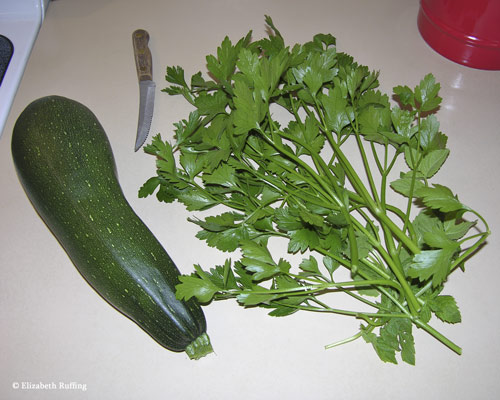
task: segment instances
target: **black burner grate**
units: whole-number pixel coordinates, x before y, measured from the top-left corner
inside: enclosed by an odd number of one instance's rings
[[[0,86],[8,66],[13,54],[14,48],[10,40],[4,36],[0,34]]]

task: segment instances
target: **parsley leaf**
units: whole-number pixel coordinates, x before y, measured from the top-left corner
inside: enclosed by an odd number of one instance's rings
[[[192,297],[196,297],[200,302],[205,303],[209,302],[213,298],[214,294],[221,289],[213,283],[202,271],[201,266],[194,266],[199,276],[182,276],[178,279],[182,282],[176,286],[177,291],[176,296],[180,299],[188,300]]]
[[[438,318],[445,322],[454,324],[455,323],[461,322],[461,315],[458,307],[455,300],[452,296],[446,295],[441,295],[436,297],[429,302],[429,306]]]
[[[440,88],[440,84],[435,82],[435,77],[431,74],[427,74],[424,78],[419,85],[415,87],[414,96],[417,103],[419,103],[419,109],[424,112],[435,110],[438,107],[442,100],[438,95]]]
[[[436,183],[433,187],[424,187],[420,188],[415,192],[416,196],[421,198],[426,205],[431,208],[439,210],[443,212],[458,211],[466,208],[457,198],[450,189],[445,186]]]

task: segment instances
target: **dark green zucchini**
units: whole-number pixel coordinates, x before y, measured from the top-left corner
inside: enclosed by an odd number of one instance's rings
[[[194,301],[181,301],[175,298],[175,286],[178,282],[179,271],[159,242],[132,209],[124,196],[118,181],[113,153],[106,134],[96,117],[87,107],[73,100],[58,96],[49,96],[33,101],[21,114],[16,122],[13,133],[11,146],[14,163],[20,180],[34,207],[63,247],[81,274],[94,289],[114,307],[134,321],[160,344],[173,351],[186,351],[191,358],[199,358],[213,351],[206,333],[206,321],[200,306]]]

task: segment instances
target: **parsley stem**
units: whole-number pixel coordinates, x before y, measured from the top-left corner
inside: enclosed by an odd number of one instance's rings
[[[376,304],[370,301],[365,298],[354,293],[350,290],[343,290],[343,293],[345,293],[358,300],[374,308],[378,308],[380,307]],[[306,276],[300,275],[290,274],[288,275],[299,280],[307,280],[318,283],[322,284],[323,282]],[[316,302],[316,303],[326,307],[325,304],[320,301],[320,300],[313,296],[309,300]],[[331,282],[330,280],[326,283]]]
[[[308,189],[314,188],[317,192],[312,193],[308,190],[303,189],[292,183],[287,182],[287,187],[282,180],[277,179],[271,175],[262,173],[258,170],[248,167],[247,171],[251,173],[260,180],[267,183],[270,186],[277,191],[282,193],[285,198],[287,193],[291,194],[305,201],[327,208],[331,208],[331,203],[325,204],[325,201],[321,201],[317,196],[319,192],[325,199],[329,199],[329,195],[325,192],[313,182],[308,182]],[[280,166],[292,174],[303,179],[304,177],[299,174],[292,168],[284,164]],[[264,169],[268,166],[263,163],[259,163],[257,164]],[[296,190],[289,190],[291,186]],[[272,162],[272,159],[268,160]]]
[[[330,349],[345,344],[352,342],[358,339],[362,336],[362,333],[360,332],[357,333],[345,339],[329,344],[324,346],[325,349]]]
[[[489,235],[489,231],[481,234],[475,235],[473,236],[480,236],[480,239],[478,240],[455,260],[453,262],[450,267],[450,273],[456,269],[458,267],[469,257],[479,249],[484,243]],[[470,237],[465,239],[464,240],[472,239],[474,237]]]
[[[292,296],[315,294],[323,291],[332,289],[353,290],[361,290],[357,287],[383,286],[389,286],[400,292],[401,290],[400,286],[392,280],[376,279],[370,280],[351,281],[339,282],[330,282],[307,285],[290,288],[276,289],[252,290],[251,293],[255,295],[284,294]]]
[[[294,304],[282,303],[278,301],[275,301],[275,304],[300,310],[304,310],[312,312],[327,313],[331,313],[340,315],[349,316],[357,318],[362,319],[369,324],[372,325],[373,323],[370,319],[370,314],[361,312],[342,309],[334,308],[325,305],[324,307],[317,307],[308,305],[300,304]],[[378,314],[372,312],[371,316],[377,316]]]
[[[340,147],[335,141],[330,131],[327,127],[323,119],[323,130],[336,156],[343,167],[350,181],[357,192],[364,201],[374,216],[394,234],[398,240],[404,244],[412,253],[416,254],[420,253],[420,249],[386,214],[382,207],[373,200],[365,186]],[[317,112],[321,115],[319,108]]]
[[[380,202],[379,196],[375,185],[374,180],[365,150],[359,133],[357,129],[354,130],[356,140],[361,156],[364,167],[368,180],[369,185],[371,189],[372,195],[375,203],[380,204],[383,206]]]
[[[394,247],[392,250],[392,254],[385,249],[380,242],[373,237],[356,219],[351,220],[357,227],[361,231],[371,240],[372,244],[390,268],[396,277],[404,292],[413,315],[416,315],[420,309],[420,305],[417,300],[404,274],[400,264],[399,257],[395,255],[396,253]]]
[[[263,137],[267,143],[274,147],[281,153],[288,158],[292,160],[298,164],[302,168],[306,171],[311,178],[319,184],[319,188],[317,185],[313,185],[319,191],[327,198],[332,196],[331,188],[321,179],[309,165],[279,144],[273,140],[268,137],[265,133],[261,131]],[[289,173],[295,174],[302,179],[304,179],[304,176],[297,173],[293,167],[288,166],[284,164],[279,164],[282,168],[286,169]],[[341,201],[333,194],[333,198],[339,206],[343,205]]]
[[[341,315],[350,316],[361,319],[365,320],[370,325],[375,327],[381,325],[371,320],[373,318],[379,319],[382,318],[408,318],[408,315],[401,313],[402,314],[392,313],[382,313],[378,312],[376,313],[360,311],[356,311],[336,308],[331,307],[320,301],[317,298],[314,297],[307,299],[316,303],[320,306],[319,307],[311,306],[311,305],[283,303],[278,301],[275,301],[276,304],[281,305],[288,307],[315,312],[332,313]]]
[[[440,341],[452,350],[459,355],[463,354],[462,353],[462,349],[446,337],[428,324],[424,322],[417,318],[416,318],[412,320],[416,325],[424,330]]]
[[[344,196],[346,201],[341,200],[342,194],[338,185],[334,184],[333,187],[334,193],[331,189],[311,167],[297,156],[285,148],[280,144],[268,137],[265,133],[261,131],[267,142],[288,158],[293,160],[305,170],[306,170],[311,177],[321,186],[324,191],[328,193],[331,197],[340,207],[342,213],[348,222],[347,231],[351,253],[350,257],[351,263],[351,269],[354,274],[358,268],[358,249],[356,241],[356,238],[352,224],[350,215],[348,211],[348,195]],[[277,130],[274,129],[272,121],[270,125],[272,135],[279,134]],[[294,168],[290,168],[290,172],[296,173]],[[282,167],[286,168],[288,167],[284,166]]]

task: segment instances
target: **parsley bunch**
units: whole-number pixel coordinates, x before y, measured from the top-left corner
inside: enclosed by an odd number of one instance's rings
[[[460,355],[461,348],[428,324],[433,316],[447,323],[460,323],[461,317],[454,297],[441,293],[449,275],[464,266],[464,262],[484,244],[489,232],[488,224],[479,213],[462,203],[448,187],[431,181],[448,157],[447,138],[440,130],[435,113],[440,104],[439,85],[430,73],[414,88],[402,86],[394,87],[393,100],[378,90],[378,73],[356,63],[350,55],[336,51],[334,36],[319,34],[305,44],[288,47],[270,17],[265,17],[270,30],[269,37],[252,42],[251,33],[234,44],[226,36],[215,55],[207,55],[208,80],[199,71],[187,84],[182,67],[168,67],[166,79],[170,84],[164,91],[171,95],[181,95],[194,107],[188,118],[175,124],[174,144],[155,136],[144,151],[156,157],[157,175],[148,180],[139,191],[140,198],[154,193],[163,202],[181,201],[189,211],[217,210],[203,218],[194,217],[189,220],[199,226],[198,238],[222,251],[236,254],[236,260],[206,269],[196,264],[194,273],[180,278],[176,294],[183,299],[196,298],[203,303],[234,297],[243,307],[265,307],[271,316],[285,316],[301,310],[350,316],[361,320],[359,332],[328,347],[361,338],[370,343],[383,361],[397,363],[396,355],[409,364],[416,363],[412,327],[420,327]],[[360,309],[336,308],[335,301],[340,294],[359,301]],[[274,238],[286,241],[289,255],[272,255],[270,243]],[[391,192],[404,196],[403,209],[391,204],[388,199]],[[479,220],[485,228],[482,232],[475,226]],[[302,257],[294,266],[290,258]],[[476,219],[468,222],[466,215]]]

